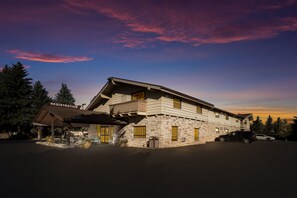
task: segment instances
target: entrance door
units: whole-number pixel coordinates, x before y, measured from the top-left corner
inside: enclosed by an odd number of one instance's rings
[[[109,139],[109,127],[107,126],[101,126],[100,129],[100,142],[103,143],[108,143]]]

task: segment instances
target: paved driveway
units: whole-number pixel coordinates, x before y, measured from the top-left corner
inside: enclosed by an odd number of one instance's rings
[[[223,143],[217,142],[194,146],[157,150],[129,148],[120,148],[109,145],[98,145],[87,150],[79,149],[56,149],[35,144],[31,142],[25,142],[10,144],[0,142],[0,163],[1,173],[0,186],[1,192],[4,197],[91,197],[100,197],[104,196],[113,197],[191,197],[285,197],[297,197],[297,142],[277,142],[255,142],[251,144],[231,143]]]

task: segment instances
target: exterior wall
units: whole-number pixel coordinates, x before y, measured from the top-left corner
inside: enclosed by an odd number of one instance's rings
[[[173,98],[164,96],[161,98],[162,104],[162,109],[161,113],[165,115],[170,115],[175,116],[188,118],[192,119],[196,119],[204,121],[207,121],[207,110],[208,109],[202,108],[202,114],[197,113],[196,110],[197,106],[194,104],[182,100],[181,103],[181,109],[174,108],[173,105]]]
[[[130,124],[126,125],[122,130],[126,131],[125,132],[125,137],[128,141],[127,146],[132,147],[146,147],[150,137],[155,136],[159,137],[159,148],[172,147],[176,147],[189,145],[202,144],[209,141],[214,141],[216,137],[227,132],[223,130],[219,132],[215,131],[216,127],[220,127],[221,125],[213,123],[204,122],[202,121],[183,118],[171,116],[161,115],[157,115],[155,116],[143,117],[142,119],[136,118],[132,119]],[[134,126],[146,126],[146,138],[135,138],[133,133],[134,131]],[[171,141],[172,135],[172,126],[178,126],[178,141]],[[194,129],[199,127],[199,140],[197,141],[194,140]],[[230,126],[226,128],[230,131],[238,130],[234,127]]]
[[[236,129],[234,130],[240,130],[241,124],[240,120],[236,118],[229,116],[229,120],[226,120],[226,116],[224,114],[220,113],[219,112],[220,117],[218,118],[215,117],[215,114],[216,112],[209,110],[208,113],[208,122],[213,123],[218,126],[219,126],[220,130],[226,130],[224,128],[228,127],[232,127]],[[222,129],[221,128],[222,126]]]
[[[243,119],[241,122],[241,129],[245,131],[250,131],[250,123],[249,118],[245,118],[247,119]]]
[[[110,113],[110,109],[109,105],[122,103],[125,102],[131,101],[131,94],[138,91],[145,91],[145,100],[147,103],[146,111],[147,115],[151,115],[160,114],[161,112],[161,99],[162,93],[157,91],[145,90],[129,86],[127,87],[118,87],[111,96],[111,99],[103,101],[98,107],[93,110],[96,111]]]

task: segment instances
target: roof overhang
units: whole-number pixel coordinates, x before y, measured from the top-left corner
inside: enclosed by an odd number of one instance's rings
[[[41,126],[51,126],[49,125],[53,124],[56,126],[61,126],[67,124],[98,124],[119,125],[123,125],[128,124],[124,121],[118,120],[105,113],[85,110],[77,109],[66,107],[48,105],[44,105],[40,110],[36,116],[33,122],[34,125]]]
[[[213,108],[215,106],[212,104],[207,102],[191,96],[185,94],[163,86],[147,83],[124,79],[112,77],[110,77],[107,82],[100,91],[94,98],[86,108],[88,110],[94,110],[97,106],[98,103],[103,99],[108,99],[105,94],[105,93],[110,91],[113,87],[118,85],[122,83],[125,84],[141,87],[143,87],[149,90],[157,90],[174,96],[188,100],[193,102],[198,103],[207,107]]]

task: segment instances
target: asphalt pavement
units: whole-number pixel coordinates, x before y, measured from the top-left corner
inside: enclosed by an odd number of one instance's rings
[[[254,142],[250,144],[213,142],[202,145],[163,149],[120,148],[110,145],[101,145],[93,146],[89,149],[60,149],[38,145],[31,141],[1,141],[0,146],[0,197],[36,197],[40,198],[49,197],[118,197],[240,197],[265,197],[297,198],[297,142],[284,142],[280,141],[268,142]]]

